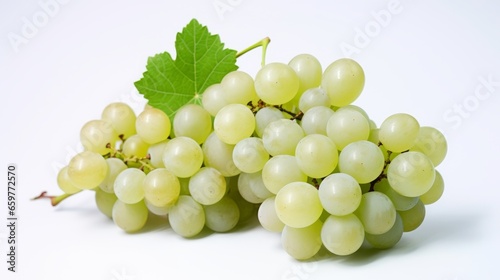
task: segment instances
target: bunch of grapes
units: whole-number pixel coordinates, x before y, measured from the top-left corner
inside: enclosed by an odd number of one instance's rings
[[[393,247],[405,233],[416,229],[425,217],[425,205],[433,203],[441,197],[444,187],[443,177],[435,169],[443,160],[447,151],[447,144],[443,134],[433,127],[421,126],[411,114],[399,113],[389,116],[378,128],[361,107],[352,105],[364,88],[365,77],[362,67],[352,59],[340,59],[330,64],[324,71],[316,58],[306,53],[295,57],[288,63],[271,63],[262,67],[254,78],[243,71],[229,72],[220,83],[209,86],[201,96],[201,104],[186,104],[177,111],[172,120],[161,110],[148,106],[137,116],[129,106],[123,103],[112,103],[103,110],[101,119],[87,122],[81,130],[80,138],[85,150],[73,158],[58,174],[58,185],[68,195],[84,190],[94,190],[97,208],[126,232],[139,231],[146,223],[149,215],[167,216],[171,228],[182,237],[191,237],[200,233],[204,227],[216,232],[227,232],[243,221],[255,215],[266,230],[281,233],[281,242],[286,252],[297,259],[307,259],[315,256],[322,246],[337,255],[348,255],[357,251],[365,241],[375,248]]]

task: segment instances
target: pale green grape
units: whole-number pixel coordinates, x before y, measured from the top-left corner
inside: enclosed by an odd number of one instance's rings
[[[193,104],[186,104],[180,108],[176,113],[173,122],[173,127],[174,133],[176,137],[182,136],[189,137],[196,141],[199,144],[203,143],[210,133],[212,129],[212,121],[211,116],[209,112],[199,105]]]
[[[437,167],[444,159],[446,155],[447,151],[447,142],[444,136],[440,131],[435,128],[431,127],[420,127],[419,133],[415,142],[414,146],[409,149],[412,151],[416,151],[421,152],[427,156],[432,161],[434,166]]]
[[[322,72],[322,67],[320,63],[317,58],[309,54],[300,54],[291,59],[291,60],[288,64],[296,73],[299,79],[299,86],[298,93],[299,95],[308,89],[317,87],[321,84]]]
[[[132,135],[136,134],[135,121],[136,123],[136,116],[134,112],[130,106],[124,103],[120,102],[116,102],[108,105],[103,110],[101,115],[101,119],[106,121],[110,123],[116,133],[124,138],[128,138]]]
[[[176,204],[170,209],[168,216],[169,221],[170,225],[175,232],[180,235],[184,237],[192,237],[200,233],[203,228],[205,224],[205,215],[203,207],[190,196],[181,195],[178,200]]]
[[[220,83],[222,87],[222,90],[224,98],[228,104],[240,104],[245,105],[249,102],[257,99],[257,95],[255,91],[254,82],[253,78],[248,74],[244,72],[240,71],[232,71],[224,76],[224,77]]]
[[[263,228],[269,231],[274,232],[281,232],[286,225],[281,221],[277,215],[275,205],[275,196],[271,196],[263,201],[260,205],[258,211],[258,219]]]
[[[255,137],[249,137],[251,138],[246,138],[240,141],[235,145],[232,156],[233,161],[237,168],[244,172],[248,173],[252,173],[260,171],[269,159],[269,155],[264,146],[262,139]]]
[[[91,120],[84,125],[81,129],[80,134],[80,140],[85,150],[95,152],[104,155],[110,152],[112,150],[106,146],[109,144],[113,148],[118,138],[117,134],[110,123],[106,121],[102,120]]]
[[[379,147],[371,142],[365,140],[361,140],[352,143],[346,146],[341,152],[339,156],[339,168],[340,172],[349,174],[357,180],[359,184],[369,183],[378,177],[381,173],[384,167],[384,156]]]
[[[262,178],[265,185],[268,190],[273,194],[277,194],[279,190],[289,183],[294,182],[307,182],[307,175],[303,173],[298,165],[295,157],[288,155],[279,155],[271,158],[264,166],[262,173]]]
[[[164,166],[163,159],[163,155],[165,147],[169,140],[169,139],[160,142],[152,145],[148,147],[147,153],[149,156],[151,165],[156,168],[163,168]]]
[[[68,174],[68,166],[65,166],[59,170],[57,177],[57,183],[59,187],[64,193],[69,194],[73,194],[78,192],[82,190],[76,186],[71,180]]]
[[[374,190],[381,192],[388,196],[391,201],[392,201],[394,205],[396,210],[400,211],[404,211],[409,209],[413,207],[418,202],[419,198],[417,197],[410,197],[404,196],[395,191],[390,185],[387,179],[384,178],[378,182],[374,186]]]
[[[148,150],[150,146],[150,145],[143,140],[139,135],[135,134],[126,139],[122,147],[122,151],[125,155],[130,156],[135,156],[140,158],[144,157],[148,154]]]
[[[256,121],[256,125],[255,132],[256,133],[258,137],[262,137],[266,127],[271,123],[277,120],[283,119],[285,118],[283,114],[279,109],[272,107],[264,107],[257,112],[255,116]]]
[[[205,205],[209,205],[213,204],[217,202],[225,195],[226,191],[226,181],[224,177],[217,169],[210,167],[202,167],[199,171],[190,178],[189,185],[189,190],[193,198],[199,203]]]
[[[264,145],[269,154],[273,156],[280,155],[294,155],[296,146],[299,141],[305,136],[304,132],[300,125],[296,122],[288,119],[281,119],[275,121],[271,123],[265,128],[262,138]]]
[[[215,204],[203,206],[205,214],[206,219],[205,223],[208,228],[216,232],[226,232],[234,228],[237,224],[239,220],[240,215],[238,206],[234,200],[229,197],[225,196]]]
[[[223,87],[220,83],[216,83],[206,88],[206,89],[202,95],[202,104],[203,108],[209,112],[211,116],[216,116],[220,109],[229,104],[225,99],[225,95]]]
[[[304,113],[305,113],[310,109],[314,107],[319,106],[330,107],[331,103],[329,96],[326,93],[322,88],[317,87],[315,88],[311,88],[305,91],[301,96],[299,100],[298,106],[300,110]]]
[[[116,158],[107,158],[106,161],[108,167],[108,171],[106,176],[104,180],[99,184],[99,188],[104,191],[108,193],[114,193],[114,183],[117,176],[124,170],[128,168],[126,164],[120,159]]]
[[[282,63],[269,63],[259,70],[255,78],[255,89],[258,97],[268,104],[273,105],[277,105],[286,103],[294,98],[294,96],[298,93],[300,81],[294,69],[287,65]]]
[[[145,203],[148,210],[153,214],[159,216],[166,216],[170,210],[170,208],[174,205],[172,204],[168,204],[160,207],[152,205],[148,200],[144,200]]]
[[[425,210],[425,205],[419,200],[417,204],[412,208],[406,211],[400,211],[398,212],[400,215],[402,219],[403,224],[404,232],[409,232],[414,230],[420,226],[424,220],[426,211]]]
[[[255,118],[251,110],[243,104],[229,104],[222,108],[215,117],[214,122],[214,131],[222,142],[233,145],[243,139],[251,136],[255,128]]]
[[[420,200],[426,205],[432,204],[433,203],[440,199],[444,191],[444,181],[441,174],[436,170],[435,173],[435,178],[434,182],[432,186],[427,192],[420,196]]]
[[[394,225],[396,217],[396,210],[390,199],[384,194],[380,192],[374,191],[363,194],[360,205],[356,211],[354,212],[362,223],[366,232],[372,234],[382,234],[388,232]]]
[[[418,135],[419,135],[420,126],[417,120],[413,116],[403,113],[399,113],[390,116],[384,120],[380,127],[379,132],[379,139],[386,149],[395,152],[401,152],[410,149],[414,145]]]
[[[255,173],[241,173],[238,178],[238,188],[239,192],[244,199],[252,203],[257,204],[274,195],[266,187],[263,181],[262,174],[260,171]]]
[[[301,121],[301,125],[306,135],[313,134],[318,134],[327,135],[327,125],[330,118],[334,115],[334,111],[328,107],[322,106],[316,106],[311,108],[306,112],[304,114]]]
[[[162,110],[155,108],[147,108],[137,116],[136,123],[136,127],[137,133],[146,143],[150,144],[154,144],[163,141],[169,137],[171,128],[171,123],[169,117]]]
[[[343,58],[335,61],[326,68],[323,74],[321,86],[327,93],[330,97],[331,105],[339,107],[345,106],[351,103],[358,98],[364,88],[365,78],[364,72],[361,66],[354,60],[347,58]]]
[[[97,207],[99,211],[105,215],[110,218],[112,218],[112,210],[114,205],[117,200],[117,199],[116,195],[112,193],[108,193],[96,187],[95,192],[95,202]]]
[[[144,179],[143,183],[144,193],[144,198],[153,205],[157,207],[165,206],[171,204],[176,201],[180,194],[180,183],[177,177],[171,172],[164,168],[157,168],[148,173]]]
[[[380,249],[387,249],[392,247],[397,244],[400,240],[403,234],[403,224],[401,216],[397,212],[395,222],[392,228],[388,231],[386,233],[375,235],[367,233],[365,235],[367,242],[375,248]]]
[[[116,225],[122,229],[127,232],[135,232],[143,228],[147,221],[148,217],[148,210],[143,200],[133,204],[128,204],[121,201],[117,200],[114,205],[112,211],[112,218]]]
[[[435,179],[435,170],[430,158],[419,152],[407,152],[397,155],[391,162],[388,167],[387,176],[389,183],[395,191],[402,195],[410,197],[416,197],[424,194],[431,188]]]
[[[212,132],[207,138],[202,147],[204,161],[204,165],[210,167],[216,168],[223,176],[228,177],[238,175],[241,171],[236,167],[232,158],[233,151],[234,149],[234,145],[230,145],[223,142],[219,139],[215,132]]]
[[[203,163],[203,151],[197,142],[190,138],[181,136],[170,140],[165,146],[163,153],[163,163],[166,169],[171,172],[176,176],[182,178],[190,177],[199,170]]]
[[[114,191],[119,200],[124,202],[128,204],[133,204],[138,202],[144,199],[144,193],[143,182],[146,175],[143,171],[136,168],[128,168],[119,173],[115,180],[114,185]]]
[[[296,259],[301,260],[309,259],[318,253],[322,246],[321,234],[323,223],[319,220],[313,223],[313,224],[303,228],[294,228],[289,226],[285,226],[282,232],[281,239],[281,244],[284,249],[288,254]]]
[[[301,228],[309,226],[319,219],[323,211],[323,208],[320,201],[317,189],[310,184],[303,182],[293,182],[284,186],[277,194],[275,200],[276,213],[280,220],[286,225],[297,228]]]
[[[350,175],[343,173],[333,173],[321,181],[319,188],[319,197],[323,207],[327,212],[333,215],[341,216],[353,213],[357,209],[361,202],[362,195],[361,188],[357,181]]]
[[[321,178],[326,176],[333,172],[338,162],[338,152],[336,147],[332,140],[325,135],[317,134],[310,134],[300,140],[296,147],[295,156],[297,163],[300,168],[307,176],[315,178]]]
[[[358,111],[351,109],[340,108],[331,116],[327,123],[326,130],[327,134],[333,141],[339,150],[342,150],[347,145],[356,141],[367,140],[370,133],[370,128],[368,120]]]
[[[327,218],[323,224],[321,232],[321,240],[326,249],[335,254],[343,256],[352,254],[358,250],[361,246],[363,244],[365,233],[362,222],[353,214],[349,214],[344,216],[336,216],[332,215]]]
[[[78,154],[71,159],[68,165],[68,169],[67,174],[69,178],[75,187],[82,189],[92,189],[98,186],[106,177],[108,171],[108,167],[105,159],[99,154],[95,152],[85,151]]]

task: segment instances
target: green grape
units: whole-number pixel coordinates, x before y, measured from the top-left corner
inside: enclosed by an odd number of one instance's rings
[[[80,140],[85,150],[95,152],[104,155],[112,150],[106,146],[109,144],[113,147],[118,139],[118,136],[109,122],[102,120],[91,120],[84,125],[81,129],[80,134]]]
[[[134,204],[144,199],[144,194],[143,181],[146,176],[144,172],[136,168],[128,168],[119,173],[114,182],[114,191],[119,200],[125,203],[130,204]]]
[[[278,155],[271,158],[264,166],[262,173],[262,177],[264,184],[269,191],[274,194],[277,194],[279,190],[289,183],[294,182],[307,182],[307,175],[303,173],[298,165],[296,158],[294,156],[286,155]]]
[[[180,194],[180,183],[177,177],[171,172],[164,168],[157,168],[148,173],[144,179],[142,184],[144,191],[144,199],[154,206],[159,207],[165,206],[171,204],[177,200]]]
[[[199,144],[203,143],[210,133],[212,129],[212,121],[211,116],[209,112],[199,105],[193,104],[187,104],[178,109],[175,115],[173,122],[173,127],[174,133],[176,137],[183,136],[189,137],[196,141]]]
[[[240,141],[235,145],[232,156],[233,161],[237,168],[241,170],[242,172],[251,173],[257,172],[261,170],[269,159],[269,155],[264,146],[262,139],[255,137],[249,137],[251,138],[246,138]]]
[[[402,195],[410,197],[416,197],[424,194],[431,188],[435,179],[435,170],[430,158],[419,152],[407,152],[398,155],[390,162],[387,172],[387,177],[390,185],[395,191]]]
[[[117,200],[114,205],[112,211],[112,217],[115,224],[123,230],[127,232],[134,232],[138,231],[143,228],[147,221],[149,213],[144,201],[140,201],[134,204],[128,204],[122,201]]]
[[[258,219],[263,228],[269,231],[274,232],[281,232],[286,225],[281,221],[277,215],[275,205],[275,196],[271,196],[263,201],[260,205],[258,211]]]
[[[425,205],[421,202],[423,201],[419,200],[416,205],[412,208],[406,211],[400,211],[398,212],[400,215],[402,219],[403,224],[404,232],[409,232],[414,230],[418,228],[422,223],[425,217]]]
[[[59,170],[57,177],[57,183],[59,187],[64,193],[69,194],[73,194],[78,192],[82,190],[76,186],[71,180],[68,174],[68,166],[65,166]]]
[[[68,169],[67,174],[69,178],[77,188],[84,189],[92,189],[98,186],[106,177],[108,171],[108,167],[105,159],[99,154],[95,152],[85,151],[78,154],[71,159],[68,165]]]
[[[190,196],[181,195],[175,205],[171,207],[168,216],[169,221],[170,225],[174,231],[181,236],[186,237],[192,237],[200,233],[204,226],[206,221],[203,207]]]
[[[114,183],[118,174],[119,174],[123,171],[128,168],[126,164],[120,159],[116,158],[107,158],[106,161],[108,167],[108,171],[106,176],[104,180],[99,184],[99,188],[104,191],[108,193],[114,193]]]
[[[296,94],[298,93],[300,81],[294,69],[287,65],[282,63],[269,63],[259,70],[255,78],[255,89],[258,97],[267,104],[274,105],[284,104],[293,99]]]
[[[256,133],[258,137],[262,137],[266,127],[271,123],[277,120],[284,119],[285,117],[282,112],[278,109],[273,107],[265,107],[263,108],[262,108],[257,112],[255,116],[256,122],[255,133]]]
[[[269,154],[273,156],[280,155],[294,155],[296,146],[299,141],[305,136],[303,130],[300,125],[296,122],[288,119],[281,119],[275,121],[271,123],[265,128],[262,138],[264,145]]]
[[[155,108],[146,108],[143,112],[138,115],[136,121],[136,126],[137,134],[141,137],[143,141],[151,145],[166,140],[170,134],[171,127],[171,123],[169,117],[162,110]]]
[[[333,172],[338,162],[338,152],[336,147],[332,140],[325,135],[317,134],[310,134],[300,140],[296,147],[295,156],[298,165],[304,174],[310,177],[317,178],[321,178],[326,176]]]
[[[352,143],[346,146],[341,152],[339,156],[339,168],[340,172],[349,174],[357,180],[361,184],[368,183],[376,179],[381,174],[384,167],[384,156],[379,147],[371,142],[365,140],[361,140]]]
[[[432,204],[433,203],[440,199],[444,191],[444,181],[441,174],[436,170],[435,173],[435,178],[434,182],[432,186],[427,192],[420,196],[420,200],[426,205]]]
[[[222,142],[233,145],[244,139],[251,136],[255,129],[255,118],[251,110],[243,104],[229,104],[222,108],[215,117],[214,122],[214,131]]]
[[[139,135],[136,134],[131,136],[125,140],[122,147],[122,151],[125,155],[130,157],[133,156],[141,158],[146,156],[148,154],[148,150],[150,146],[150,145],[143,140]]]
[[[387,249],[392,247],[398,243],[402,237],[403,233],[403,224],[401,216],[397,212],[395,222],[393,226],[390,230],[385,233],[376,235],[367,233],[365,234],[365,238],[370,245],[375,248],[380,249]]]
[[[347,58],[343,58],[335,61],[326,68],[323,74],[321,86],[327,93],[331,101],[331,105],[334,106],[340,107],[348,105],[358,98],[364,88],[365,78],[364,72],[361,66],[354,60]]]
[[[326,93],[322,88],[317,87],[315,88],[311,88],[305,91],[301,96],[299,100],[298,106],[300,110],[301,111],[305,114],[308,110],[314,107],[319,106],[330,107],[331,103],[329,96]]]
[[[362,222],[353,214],[349,214],[344,216],[338,216],[330,215],[323,224],[321,232],[321,239],[323,244],[327,250],[337,255],[343,256],[352,254],[358,250],[361,246],[363,244],[365,233]]]
[[[396,210],[390,199],[384,194],[380,192],[374,191],[363,194],[362,197],[361,202],[357,210],[354,212],[362,223],[366,232],[372,234],[382,234],[388,232],[394,225],[396,217]]]
[[[409,149],[412,151],[417,151],[422,153],[426,155],[432,161],[434,166],[437,167],[444,159],[446,155],[447,151],[447,142],[444,136],[440,131],[435,128],[431,127],[420,127],[419,133],[415,142],[414,146]]]
[[[330,118],[334,115],[334,111],[328,107],[322,106],[316,106],[311,108],[306,112],[304,114],[301,121],[301,125],[306,135],[314,134],[318,134],[327,135],[327,125]]]
[[[136,134],[135,121],[136,123],[136,116],[134,112],[130,106],[124,103],[120,102],[116,102],[108,105],[103,110],[101,115],[101,119],[106,121],[110,123],[116,133],[123,136],[123,138],[127,138],[135,134]]]
[[[310,184],[303,182],[293,182],[284,186],[277,194],[275,200],[276,213],[280,220],[286,225],[291,227],[300,228],[306,227],[318,220],[322,213],[323,209],[319,198],[318,191],[315,187]]]
[[[238,223],[240,214],[238,206],[234,200],[226,196],[214,204],[210,205],[203,205],[206,219],[205,223],[208,228],[216,232],[225,232],[229,231],[235,227]]]
[[[413,207],[418,202],[419,198],[417,197],[410,197],[404,196],[395,191],[390,185],[387,179],[384,178],[378,182],[374,186],[374,190],[381,192],[388,196],[394,205],[396,210],[400,211],[404,211],[409,209]]]
[[[334,173],[323,179],[319,187],[319,197],[322,205],[325,210],[332,215],[341,216],[353,213],[357,209],[361,202],[362,194],[360,186],[356,180],[350,175],[342,173]]]
[[[379,139],[386,149],[395,152],[401,152],[405,151],[409,149],[414,145],[418,135],[419,135],[420,126],[417,120],[413,116],[403,113],[399,113],[390,116],[384,120],[380,127],[379,132]]]
[[[204,165],[208,167],[212,167],[218,170],[223,176],[228,177],[238,175],[241,171],[236,167],[232,158],[233,151],[234,149],[234,145],[230,145],[223,142],[219,139],[215,132],[212,132],[207,138],[202,147],[204,161]]]
[[[193,199],[197,202],[204,205],[209,205],[217,203],[224,196],[226,192],[226,181],[224,177],[217,169],[210,167],[203,167],[190,178],[189,185],[189,190]]]
[[[322,67],[319,61],[313,56],[309,54],[300,54],[291,59],[291,60],[288,64],[295,72],[299,80],[298,96],[308,89],[317,87],[321,84],[322,72]]]
[[[321,233],[323,224],[319,219],[309,226],[302,228],[294,228],[289,226],[285,226],[282,232],[281,239],[282,246],[288,254],[296,259],[301,260],[309,259],[318,253],[322,246]]]
[[[252,203],[256,204],[261,203],[266,199],[274,195],[266,187],[263,180],[261,171],[254,173],[240,173],[238,180],[238,188],[239,192],[244,199]]]
[[[202,104],[203,108],[207,110],[210,114],[210,115],[215,117],[219,110],[225,106],[229,104],[225,99],[225,95],[223,87],[220,83],[216,83],[206,88],[206,89],[202,95]]]
[[[188,137],[181,136],[170,140],[164,147],[163,156],[163,163],[166,169],[171,172],[176,176],[181,178],[185,178],[193,176],[199,170],[203,163],[203,151],[197,142]]]
[[[369,121],[357,110],[340,108],[330,117],[327,123],[326,130],[328,136],[335,144],[338,149],[341,150],[346,146],[351,143],[362,140],[367,140],[370,133]]]
[[[156,168],[161,168],[165,167],[163,161],[163,155],[165,147],[169,140],[169,139],[160,142],[152,145],[148,147],[147,153],[149,156],[151,165]]]
[[[97,207],[99,211],[105,215],[110,218],[112,218],[112,215],[113,207],[117,199],[116,195],[112,193],[108,193],[96,187],[95,192],[95,202]]]
[[[234,71],[225,75],[220,83],[222,87],[223,96],[228,104],[240,104],[245,105],[251,101],[257,99],[257,95],[255,90],[253,78],[248,74],[244,72],[240,71]]]

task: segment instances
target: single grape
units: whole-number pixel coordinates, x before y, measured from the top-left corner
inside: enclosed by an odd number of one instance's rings
[[[238,180],[238,184],[237,184],[239,192],[244,199],[252,203],[256,204],[261,203],[266,199],[274,195],[266,187],[263,180],[261,171],[253,173],[240,173]]]
[[[279,155],[294,155],[296,145],[305,135],[303,130],[297,122],[287,119],[280,119],[269,124],[264,131],[262,136],[262,140],[266,149],[270,155],[274,156]]]
[[[321,178],[326,176],[333,172],[338,162],[338,152],[336,147],[332,140],[325,135],[317,134],[310,134],[300,140],[296,147],[295,156],[297,163],[300,168],[307,176],[315,178]]]
[[[259,70],[255,78],[255,89],[258,97],[268,104],[273,105],[277,105],[286,103],[294,98],[299,89],[300,81],[294,69],[287,65],[282,63],[269,63]]]
[[[324,209],[330,214],[338,216],[341,216],[353,213],[357,209],[361,202],[362,194],[360,186],[356,180],[350,175],[342,173],[333,173],[321,181],[319,188],[319,198]]]
[[[352,109],[348,109],[340,108],[330,117],[327,123],[326,130],[328,136],[335,144],[338,149],[341,150],[346,146],[351,143],[362,140],[367,140],[370,133],[370,128],[368,120],[360,113]]]
[[[218,137],[215,132],[212,132],[207,138],[202,146],[204,165],[208,167],[212,167],[217,169],[223,176],[228,177],[238,175],[241,171],[236,167],[232,158],[233,152],[235,146],[227,144],[221,141]]]
[[[395,222],[393,226],[390,230],[385,233],[376,235],[367,233],[365,233],[365,237],[368,243],[375,248],[380,249],[387,249],[392,247],[398,243],[401,239],[404,231],[403,228],[403,224],[401,216],[397,212]]]
[[[118,136],[112,126],[108,121],[100,120],[91,120],[85,124],[82,128],[80,132],[80,140],[85,150],[95,152],[104,155],[110,152],[112,150],[106,145],[110,144],[113,148],[118,138]]]
[[[211,116],[216,116],[220,109],[229,104],[230,104],[225,98],[224,89],[220,83],[216,83],[206,88],[206,89],[202,95],[202,104],[203,108],[209,112]]]
[[[170,140],[165,146],[163,153],[163,160],[164,168],[171,172],[176,176],[181,178],[185,178],[193,176],[199,170],[203,163],[203,151],[197,142],[188,137],[181,136]]]
[[[96,187],[95,192],[95,202],[98,209],[98,210],[106,216],[110,218],[112,218],[112,210],[114,205],[117,200],[117,199],[116,195],[112,193],[108,193]]]
[[[126,139],[122,147],[122,152],[127,156],[131,157],[133,156],[141,158],[146,156],[148,154],[148,150],[150,146],[150,145],[143,140],[139,135],[135,134]]]
[[[189,190],[194,200],[201,204],[205,205],[209,205],[217,203],[223,197],[226,192],[226,181],[224,177],[217,169],[210,167],[202,167],[197,173],[192,176],[189,182]]]
[[[246,138],[251,136],[255,128],[255,117],[249,108],[241,104],[230,104],[222,108],[215,117],[214,122],[214,130],[220,140],[225,143],[233,145]]]
[[[240,215],[238,206],[234,200],[226,196],[214,204],[210,205],[203,205],[206,219],[205,223],[208,228],[216,232],[225,232],[229,231],[234,228],[237,224],[239,220]]]
[[[434,166],[437,167],[444,159],[446,155],[447,151],[447,142],[443,134],[435,128],[425,126],[420,128],[419,133],[415,142],[414,146],[409,149],[412,151],[416,151],[420,152],[424,154],[432,161]]]
[[[342,107],[348,105],[357,99],[363,90],[365,81],[365,75],[361,66],[354,60],[347,58],[343,58],[335,61],[326,68],[323,75],[321,86],[327,93],[329,96],[332,106]]]
[[[114,191],[119,200],[124,202],[128,204],[134,204],[144,199],[144,193],[143,182],[146,175],[144,172],[136,168],[128,168],[119,173],[114,182]]]
[[[68,166],[65,166],[59,170],[57,177],[57,183],[59,187],[64,193],[69,194],[73,194],[78,192],[81,191],[81,188],[78,188],[71,180],[68,174]]]
[[[363,194],[360,205],[357,210],[354,212],[362,223],[366,232],[372,234],[383,234],[390,230],[394,225],[396,217],[396,210],[390,199],[384,194],[380,192],[374,191]]]
[[[95,152],[85,151],[78,154],[71,159],[68,165],[68,169],[67,173],[69,178],[74,185],[78,188],[83,189],[92,189],[98,186],[106,177],[108,171],[108,167],[105,159],[99,154]]]
[[[334,115],[334,111],[328,107],[322,106],[316,106],[311,108],[306,112],[304,114],[301,121],[301,125],[306,135],[313,134],[318,134],[327,135],[327,125],[330,118]]]
[[[259,207],[258,213],[258,217],[259,221],[263,228],[269,231],[274,232],[281,232],[286,225],[281,221],[277,215],[275,205],[275,196],[271,196],[262,202]]]
[[[361,184],[368,183],[376,179],[381,174],[384,167],[384,156],[379,147],[371,142],[365,140],[361,140],[352,143],[346,146],[341,152],[339,156],[339,168],[340,172],[349,174],[357,180]]]
[[[264,146],[262,139],[255,137],[249,137],[251,138],[246,138],[240,141],[235,145],[232,156],[234,163],[242,172],[251,173],[257,172],[261,170],[269,159],[269,155]]]
[[[315,187],[310,184],[303,182],[293,182],[286,185],[281,189],[279,191],[276,196],[275,201],[276,212],[280,220],[286,225],[297,228],[301,228],[309,226],[319,219],[322,213],[323,209],[319,198],[318,191]]]
[[[435,179],[435,170],[430,158],[419,152],[407,152],[399,155],[394,158],[389,165],[387,172],[387,177],[390,185],[395,191],[402,195],[410,197],[415,197],[425,194],[432,186]]]
[[[421,202],[423,201],[419,200],[416,205],[412,208],[406,211],[400,211],[398,212],[400,215],[402,219],[403,224],[404,232],[409,232],[414,230],[420,226],[424,220],[426,211],[425,210],[425,205]]]
[[[99,184],[99,188],[104,191],[108,193],[114,193],[114,183],[116,179],[117,176],[123,171],[128,168],[126,164],[120,159],[116,158],[107,158],[106,161],[108,167],[108,171],[106,176],[104,180]]]
[[[432,186],[427,192],[420,196],[420,200],[426,205],[432,204],[433,203],[440,199],[444,191],[444,181],[441,174],[436,170],[435,173],[435,178],[434,182]]]
[[[331,102],[329,97],[325,91],[325,90],[319,87],[315,87],[317,88],[311,88],[305,91],[301,96],[299,100],[298,106],[300,110],[304,113],[305,113],[310,109],[314,107],[319,106],[329,107],[331,106]]]
[[[265,185],[268,190],[272,193],[277,194],[279,190],[289,183],[294,182],[307,182],[307,175],[303,173],[298,165],[295,157],[288,155],[279,155],[271,158],[264,166],[262,173],[262,178]]]
[[[300,95],[308,89],[317,87],[320,85],[322,76],[322,67],[318,59],[313,56],[309,54],[300,54],[291,59],[291,60],[288,64],[295,72],[299,80],[299,87],[298,94]]]
[[[401,152],[410,149],[414,145],[418,135],[419,135],[420,126],[417,120],[412,116],[408,114],[403,113],[399,113],[390,116],[384,120],[380,127],[379,132],[379,139],[386,149],[395,152]]]
[[[128,204],[122,201],[117,200],[114,205],[112,211],[112,216],[113,220],[117,226],[127,232],[134,232],[138,231],[143,228],[147,221],[148,215],[148,210],[143,200],[133,204]]]
[[[365,233],[362,222],[353,214],[349,214],[344,216],[338,216],[330,215],[323,224],[321,232],[321,239],[324,246],[331,252],[337,255],[343,256],[352,254],[358,250],[361,246],[363,244]]]
[[[253,78],[248,74],[244,72],[240,71],[232,71],[224,76],[224,77],[220,83],[222,87],[223,96],[227,103],[228,104],[240,104],[245,105],[249,102],[257,99],[257,95],[255,90]]]
[[[176,113],[173,122],[173,127],[174,133],[176,137],[182,136],[189,137],[196,141],[199,144],[203,143],[210,133],[212,129],[212,121],[210,113],[200,105],[192,104],[186,104],[180,108]]]
[[[285,226],[282,232],[281,239],[282,246],[288,254],[296,259],[300,260],[304,260],[309,259],[318,253],[322,246],[321,234],[323,223],[319,220],[310,225],[306,227],[302,228],[294,228],[289,226]]]
[[[143,140],[145,142],[149,144],[154,144],[165,140],[169,136],[171,128],[171,123],[169,118],[162,110],[155,108],[147,108],[137,116],[136,123],[136,127],[137,133]]]
[[[264,107],[259,110],[255,115],[256,123],[255,133],[256,133],[258,137],[262,137],[266,127],[271,123],[277,120],[284,119],[285,117],[282,112],[278,109],[273,107]]]
[[[175,232],[180,235],[184,237],[192,237],[200,233],[203,228],[205,224],[205,215],[203,207],[190,196],[181,195],[176,203],[170,210],[168,216],[169,221],[170,225]]]
[[[101,115],[101,119],[106,121],[110,123],[116,133],[123,136],[123,138],[127,138],[132,135],[136,134],[135,121],[136,123],[136,116],[134,112],[130,106],[124,103],[120,102],[116,102],[108,105],[103,110]]]
[[[176,201],[180,194],[180,183],[177,177],[171,172],[164,168],[157,168],[148,173],[144,179],[143,183],[144,193],[144,199],[156,207],[160,207],[172,204]]]

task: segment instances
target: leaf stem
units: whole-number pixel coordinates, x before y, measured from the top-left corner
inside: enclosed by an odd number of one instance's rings
[[[261,66],[263,67],[265,64],[265,60],[267,49],[268,44],[270,43],[270,39],[269,37],[265,37],[265,38],[250,46],[241,51],[236,54],[236,58],[237,58],[254,49],[258,47],[262,47],[262,53]]]

